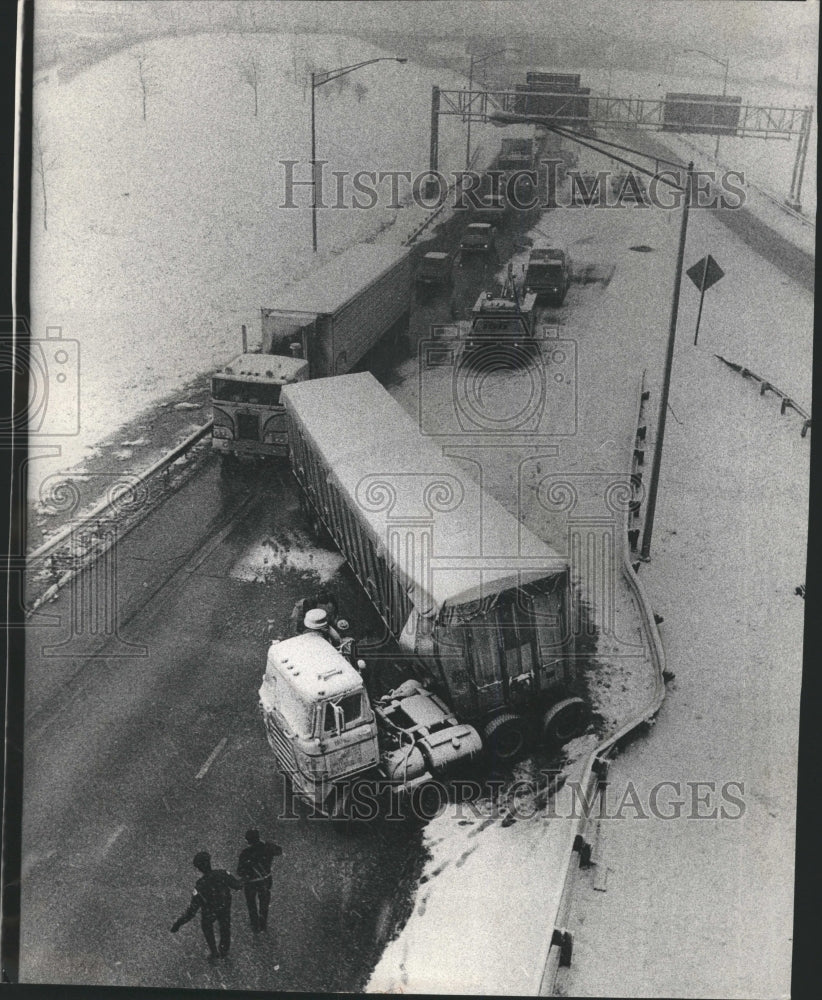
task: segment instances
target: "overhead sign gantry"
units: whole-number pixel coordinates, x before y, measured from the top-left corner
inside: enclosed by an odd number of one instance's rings
[[[468,122],[487,122],[500,114],[538,116],[560,126],[578,129],[624,129],[691,134],[695,133],[746,138],[789,140],[798,137],[797,149],[788,204],[798,211],[813,112],[813,107],[787,107],[744,104],[741,97],[669,92],[664,98],[623,97],[592,95],[589,88],[580,87],[578,74],[548,74],[528,73],[525,85],[515,85],[514,90],[459,90],[432,88],[431,137],[429,170],[438,171],[438,120],[441,115],[457,116]]]

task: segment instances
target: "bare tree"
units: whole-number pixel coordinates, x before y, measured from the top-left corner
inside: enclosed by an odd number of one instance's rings
[[[243,80],[251,87],[254,97],[254,116],[258,117],[258,98],[259,76],[259,62],[255,55],[245,58],[241,65],[241,69]]]
[[[48,149],[44,139],[41,121],[38,119],[33,122],[33,163],[34,171],[40,178],[43,201],[43,220],[44,230],[48,230],[47,221],[48,204],[46,179],[47,174],[57,166],[57,157],[49,155]]]
[[[362,81],[358,80],[354,86],[354,91],[357,98],[358,103],[361,103],[363,98],[368,92],[368,88]]]
[[[147,91],[147,80],[146,76],[147,60],[144,52],[138,52],[135,56],[137,64],[139,81],[142,99],[142,115],[144,122],[146,119]]]

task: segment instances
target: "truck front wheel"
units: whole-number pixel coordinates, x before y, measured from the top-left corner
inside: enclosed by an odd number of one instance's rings
[[[483,736],[490,753],[495,761],[506,763],[516,760],[524,750],[525,744],[525,736],[523,720],[518,715],[509,712],[496,716],[485,726]]]

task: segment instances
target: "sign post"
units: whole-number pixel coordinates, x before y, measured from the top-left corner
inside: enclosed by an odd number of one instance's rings
[[[712,256],[708,254],[686,271],[687,274],[694,284],[700,291],[700,300],[693,346],[697,346],[699,329],[703,307],[705,291],[720,280],[724,276],[724,272]]]

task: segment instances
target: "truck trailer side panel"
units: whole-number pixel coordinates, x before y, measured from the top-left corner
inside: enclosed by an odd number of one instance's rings
[[[374,347],[385,333],[410,310],[411,258],[409,253],[388,272],[346,305],[333,318],[328,335],[329,339],[323,344],[319,351],[325,358],[326,370],[316,373],[324,375],[344,374],[350,371],[370,349]]]

